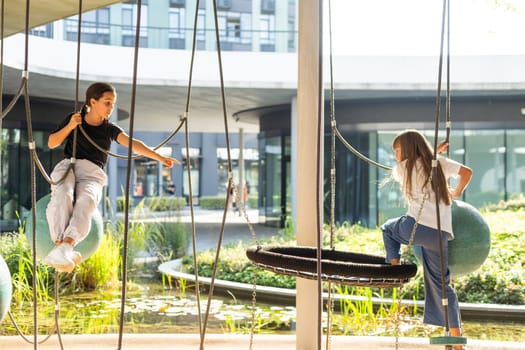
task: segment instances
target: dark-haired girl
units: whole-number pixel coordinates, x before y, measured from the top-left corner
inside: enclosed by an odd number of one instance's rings
[[[103,187],[106,183],[107,179],[104,169],[107,162],[107,154],[113,141],[127,147],[129,143],[129,137],[120,127],[108,120],[114,108],[117,94],[113,86],[107,83],[97,82],[87,87],[85,103],[81,111],[67,116],[49,136],[48,141],[49,148],[53,149],[65,142],[64,159],[57,164],[51,174],[52,181],[58,181],[69,168],[75,155],[74,171],[69,171],[64,180],[57,184],[51,186],[51,197],[46,212],[51,238],[57,244],[45,258],[43,262],[54,267],[59,271],[71,272],[81,260],[80,254],[72,249],[86,237],[90,228],[91,218],[100,201]],[[175,164],[181,164],[176,159],[160,155],[141,141],[133,139],[132,146],[133,152],[158,161],[170,168]],[[74,154],[74,135],[73,131],[80,124],[92,140],[106,152],[100,150],[89,141],[81,132],[77,132],[76,149]]]

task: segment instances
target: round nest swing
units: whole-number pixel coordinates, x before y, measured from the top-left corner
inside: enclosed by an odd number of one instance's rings
[[[391,265],[385,262],[385,257],[328,249],[321,249],[321,273],[320,277],[323,281],[340,283],[346,285],[388,288],[401,286],[416,274],[417,268],[416,264],[409,263],[398,265]],[[272,272],[309,279],[318,279],[317,264],[317,251],[316,247],[298,246],[251,246],[246,251],[247,257],[259,267]]]

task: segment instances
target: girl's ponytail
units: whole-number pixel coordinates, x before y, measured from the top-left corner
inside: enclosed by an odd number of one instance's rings
[[[89,111],[89,106],[87,104],[83,104],[82,108],[80,112],[81,116],[84,117]]]

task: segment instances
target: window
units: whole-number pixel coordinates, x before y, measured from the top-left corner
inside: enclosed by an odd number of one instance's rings
[[[122,46],[135,46],[136,26],[138,13],[138,9],[136,4],[128,3],[122,4]],[[141,7],[140,22],[140,47],[147,47],[147,3],[145,6],[144,2]]]
[[[218,19],[220,35],[222,40],[226,42],[240,42],[241,38],[241,30],[240,13],[225,12],[221,12]]]
[[[271,14],[275,13],[275,0],[261,0],[261,13],[267,14]]]
[[[489,203],[496,203],[505,198],[505,154],[506,150],[504,140],[504,130],[477,130],[475,131],[467,131],[465,134],[466,138],[465,143],[465,161],[468,166],[472,168],[474,175],[466,191],[467,193],[466,198],[473,206],[480,207]]]
[[[179,7],[181,8],[185,7],[185,0],[170,0],[170,6],[171,8],[175,8]]]
[[[168,16],[169,16],[169,36],[170,48],[175,49],[185,49],[185,9],[176,7],[177,8],[170,8]]]
[[[53,24],[51,23],[49,24],[43,25],[33,28],[29,30],[29,34],[31,35],[48,38],[53,38]]]
[[[242,14],[239,12],[229,12],[223,11],[218,14],[219,31],[221,38],[221,42],[224,43],[223,48],[231,50],[239,50],[240,48],[239,44],[251,44],[251,14]],[[232,44],[238,44],[235,46]]]
[[[512,199],[525,193],[525,132],[522,130],[508,130],[506,138],[506,150],[507,148],[506,157],[506,192],[509,196],[505,199]]]
[[[296,47],[297,40],[296,36],[297,37],[295,29],[295,22],[293,18],[288,20],[288,48],[293,51],[295,51]]]
[[[198,198],[200,195],[200,173],[201,153],[199,148],[192,148],[188,149],[188,153],[190,158],[189,162],[187,161],[186,154],[186,148],[182,148],[181,151],[183,162],[183,180],[183,185],[182,194],[189,202],[190,190],[189,182],[191,178],[191,193],[193,200],[194,204],[198,204]],[[188,162],[190,165],[190,174],[188,178]]]
[[[259,154],[258,149],[248,148],[243,149],[244,169],[243,167],[244,173],[243,180],[246,185],[247,183],[247,191],[253,195],[257,193],[258,172]],[[228,160],[227,149],[225,148],[217,147],[218,171],[218,188],[217,193],[222,194],[226,193],[226,191],[228,184]],[[232,170],[235,184],[239,187],[239,181],[238,177],[239,171],[238,163],[240,149],[236,148],[231,148],[230,153],[232,160]]]
[[[205,12],[205,11],[200,9],[198,10],[197,27],[197,40],[204,41],[205,41],[206,31]]]
[[[232,5],[232,1],[230,0],[217,0],[217,7],[220,9],[227,9],[231,8]]]
[[[100,9],[89,11],[82,15],[81,32],[81,41],[85,42],[105,45],[109,45],[110,41],[110,12],[108,7]],[[72,16],[65,21],[66,33],[66,40],[73,41],[77,41],[78,35],[78,16]]]
[[[260,33],[261,51],[275,51],[275,17],[272,15],[260,15]]]

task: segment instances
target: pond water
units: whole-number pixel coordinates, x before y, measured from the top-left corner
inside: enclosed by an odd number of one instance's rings
[[[128,294],[126,303],[124,331],[136,333],[198,333],[198,316],[196,299],[193,291],[189,290],[183,292],[163,289],[160,283],[135,286]],[[61,297],[60,304],[60,329],[63,334],[93,334],[118,333],[121,302],[119,290],[114,292],[85,293]],[[206,333],[249,333],[252,318],[251,301],[237,301],[233,296],[224,298],[214,297],[211,301]],[[392,317],[381,313],[370,314],[361,309],[359,315],[334,312],[332,316],[332,334],[367,335],[394,335],[396,324]],[[293,333],[295,322],[295,306],[273,306],[256,303],[255,316],[258,333]],[[464,325],[465,335],[470,339],[492,340],[525,342],[523,324],[511,323],[472,322],[466,321]],[[443,329],[430,327],[421,323],[421,315],[410,316],[404,315],[397,325],[401,336],[427,337],[432,335],[443,336]],[[51,330],[54,323],[54,302],[40,302],[39,307],[39,334],[46,334]],[[24,307],[11,309],[17,323],[26,334],[32,334],[32,309],[28,302]],[[16,330],[7,316],[0,325],[0,335],[17,335]],[[202,318],[207,307],[207,295],[201,294]]]

